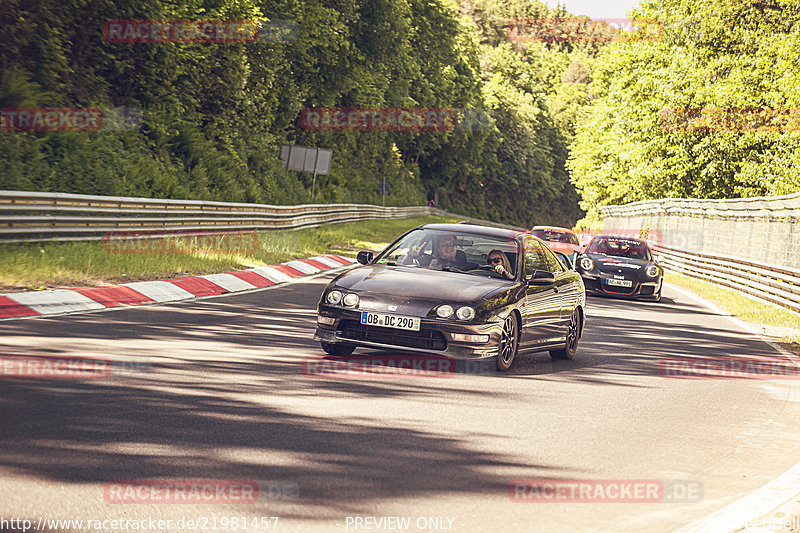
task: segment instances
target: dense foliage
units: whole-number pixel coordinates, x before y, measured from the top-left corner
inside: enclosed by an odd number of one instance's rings
[[[588,215],[584,223],[592,223],[599,218],[598,206],[667,197],[719,198],[783,194],[800,191],[800,34],[797,29],[800,18],[800,4],[793,0],[653,0],[640,9],[640,18],[659,22],[664,31],[660,38],[635,40],[607,47],[598,59],[593,72],[591,105],[583,109],[568,165]]]
[[[313,201],[379,203],[378,178],[387,176],[392,187],[386,205],[424,204],[427,199],[438,198],[439,206],[460,213],[528,226],[537,223],[570,224],[580,217],[577,194],[564,169],[577,111],[586,100],[590,64],[599,47],[514,41],[507,36],[509,19],[564,16],[533,1],[464,0],[460,6],[447,0],[192,0],[176,3],[154,0],[134,0],[122,3],[105,0],[0,0],[0,108],[65,107],[129,108],[142,110],[140,125],[127,131],[65,132],[0,132],[0,189],[56,191],[90,194],[273,203],[308,202],[312,175],[284,170],[279,156],[282,143],[332,148],[331,175],[319,177]],[[304,108],[335,107],[442,107],[473,111],[481,118],[470,126],[442,132],[313,132],[302,128],[298,118]],[[253,43],[124,44],[105,41],[102,26],[111,19],[196,19],[257,20],[265,24],[288,24],[289,34]]]

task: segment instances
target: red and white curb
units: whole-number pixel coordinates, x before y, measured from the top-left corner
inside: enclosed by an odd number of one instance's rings
[[[20,318],[34,316],[94,311],[110,308],[186,300],[194,298],[246,291],[283,283],[298,277],[314,274],[329,269],[342,267],[354,263],[353,259],[336,255],[326,255],[290,261],[282,264],[253,268],[248,270],[173,279],[162,281],[146,281],[126,283],[120,285],[0,294],[0,319]]]

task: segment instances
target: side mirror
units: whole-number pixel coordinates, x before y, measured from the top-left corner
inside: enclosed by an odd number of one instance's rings
[[[363,265],[366,265],[371,263],[374,257],[373,251],[360,251],[357,255],[357,262]]]
[[[533,274],[528,281],[531,285],[539,286],[548,285],[555,283],[555,277],[553,273],[546,271],[540,270],[536,270]]]

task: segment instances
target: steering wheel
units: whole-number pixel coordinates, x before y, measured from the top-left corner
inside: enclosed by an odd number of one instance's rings
[[[490,265],[481,265],[471,271],[481,271],[491,275],[493,277],[504,278],[504,276],[495,271],[495,267]]]

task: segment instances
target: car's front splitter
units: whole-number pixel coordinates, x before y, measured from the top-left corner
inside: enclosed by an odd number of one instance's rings
[[[662,281],[658,278],[645,281],[641,281],[633,279],[626,279],[632,282],[632,291],[616,290],[606,284],[606,279],[615,279],[610,276],[597,275],[588,275],[582,274],[582,278],[587,292],[592,294],[631,299],[657,299],[658,292]]]

